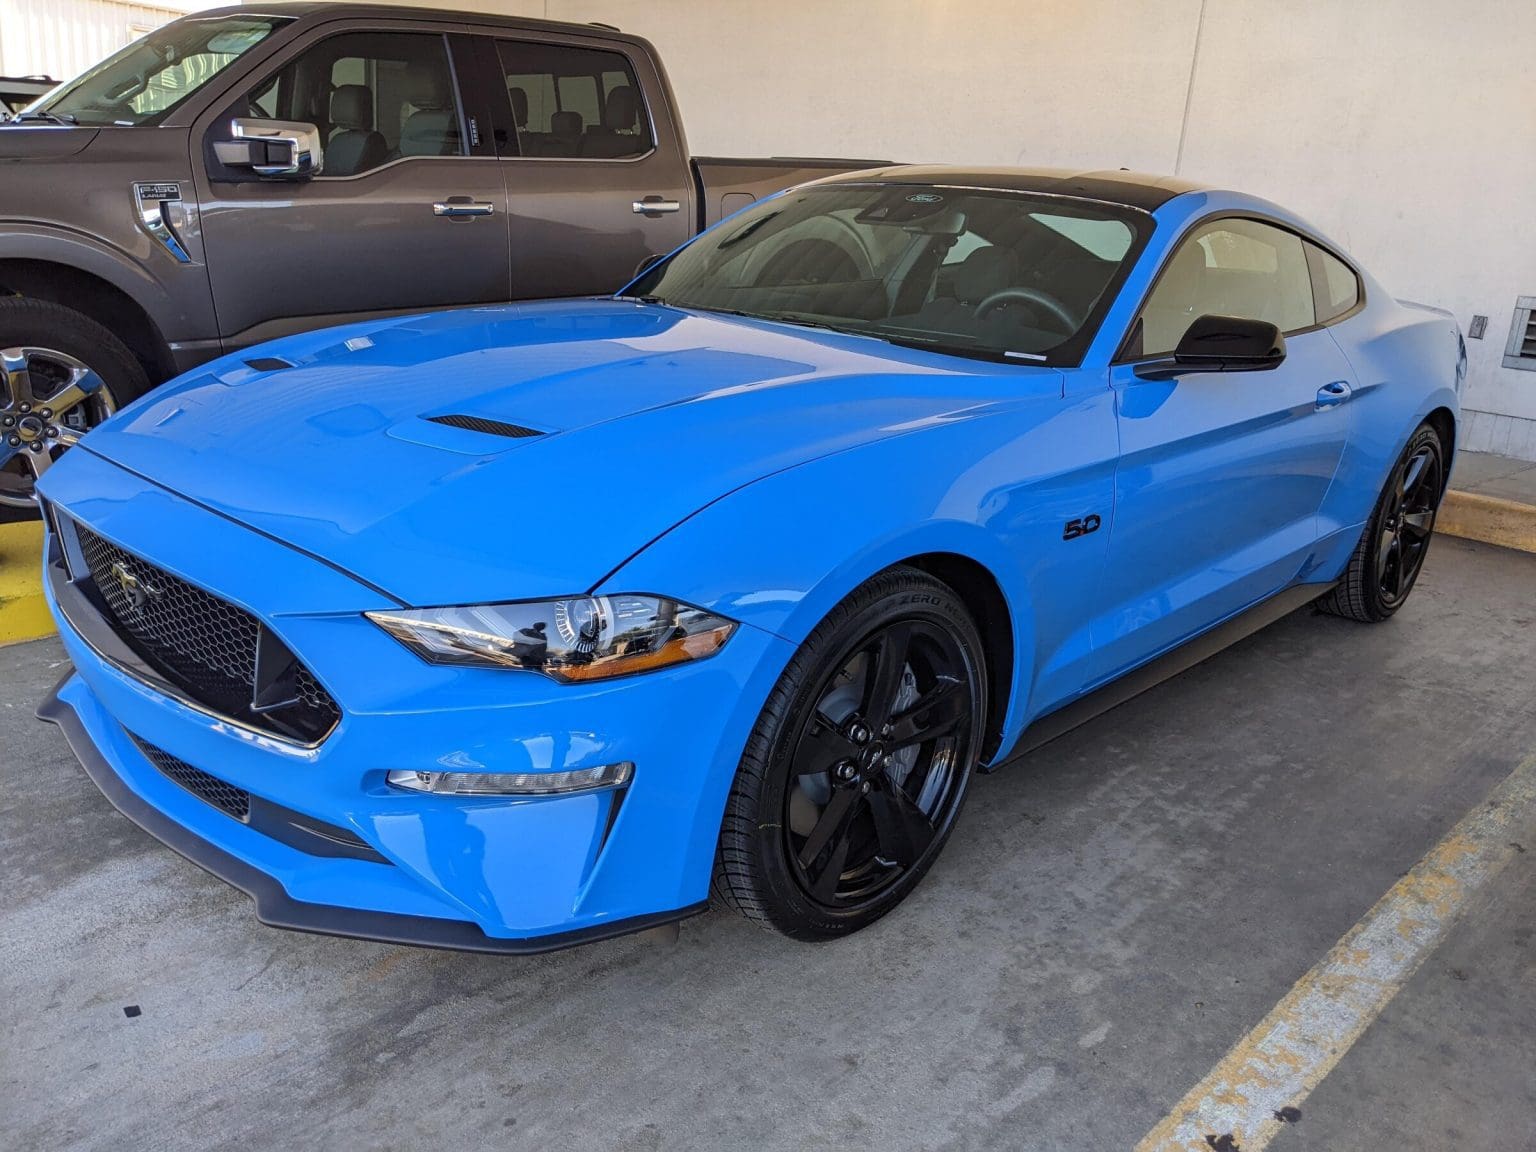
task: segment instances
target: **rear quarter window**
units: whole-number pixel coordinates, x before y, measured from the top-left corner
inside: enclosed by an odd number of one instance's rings
[[[1358,275],[1348,264],[1309,241],[1306,245],[1308,263],[1311,271],[1318,323],[1327,323],[1353,311],[1360,302],[1361,292]]]

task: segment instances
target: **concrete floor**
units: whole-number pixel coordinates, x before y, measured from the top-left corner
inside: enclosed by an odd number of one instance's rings
[[[0,1148],[24,1149],[335,1148],[754,1149],[1129,1149],[1427,849],[1536,746],[1536,557],[1442,538],[1407,609],[1378,628],[1299,613],[977,785],[953,842],[916,896],[872,930],[834,946],[792,945],[719,912],[686,923],[676,944],[636,937],[530,960],[482,958],[287,934],[257,925],[244,898],[159,846],[110,809],[31,709],[59,671],[59,648],[49,640],[0,652]],[[1536,1148],[1536,992],[1529,977],[1536,920],[1536,850],[1517,856],[1271,1147],[1290,1149]]]

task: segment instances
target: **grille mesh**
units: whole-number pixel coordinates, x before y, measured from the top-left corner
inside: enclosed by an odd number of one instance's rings
[[[268,717],[248,716],[255,684],[256,656],[262,626],[255,616],[172,575],[108,541],[78,523],[74,525],[79,544],[114,631],[159,667],[187,695],[215,710],[285,734],[288,727],[309,739],[327,734],[340,717],[333,699],[303,664],[294,664],[298,703]]]
[[[193,766],[167,752],[152,745],[136,736],[131,737],[143,755],[165,776],[205,802],[242,821],[249,819],[250,797],[249,793]]]

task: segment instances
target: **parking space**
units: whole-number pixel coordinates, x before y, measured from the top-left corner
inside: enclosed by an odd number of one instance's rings
[[[995,775],[978,779],[959,829],[928,882],[876,927],[835,946],[794,945],[716,911],[683,924],[677,940],[640,936],[522,961],[422,951],[276,932],[255,923],[247,900],[159,846],[112,810],[31,708],[62,668],[52,639],[10,649],[0,667],[0,745],[6,755],[0,799],[0,1071],[15,1148],[345,1147],[716,1148],[1132,1148],[1407,871],[1536,748],[1535,557],[1446,538],[1436,544],[1413,600],[1392,623],[1372,628],[1302,611]],[[1536,1143],[1530,967],[1536,851],[1518,851],[1272,1146],[1279,1149],[1525,1147]]]

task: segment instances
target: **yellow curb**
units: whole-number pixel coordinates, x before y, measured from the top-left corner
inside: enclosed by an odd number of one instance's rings
[[[41,576],[42,525],[40,521],[0,524],[0,645],[34,639],[52,634],[56,630],[43,595]]]
[[[1435,522],[1436,529],[1445,534],[1483,542],[1536,554],[1536,506],[1470,492],[1451,490],[1445,496]]]

